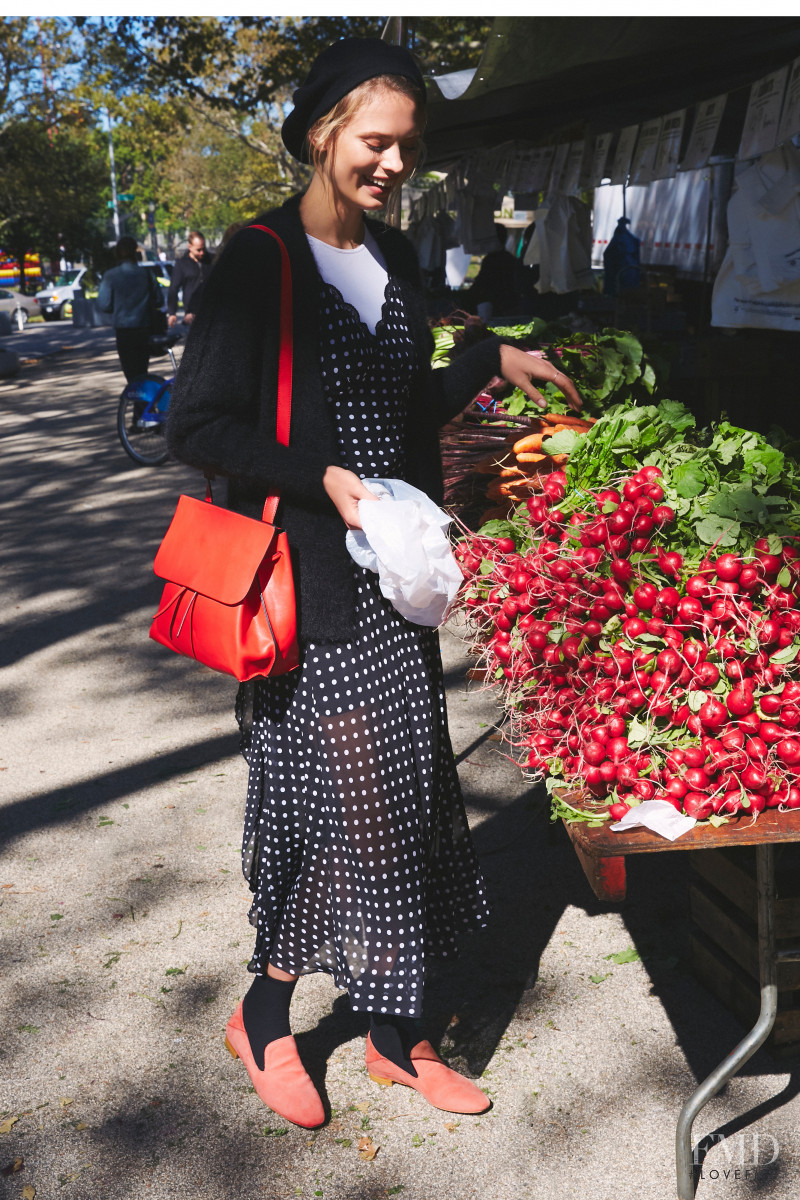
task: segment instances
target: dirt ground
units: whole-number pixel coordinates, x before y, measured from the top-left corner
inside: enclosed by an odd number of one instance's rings
[[[181,489],[199,494],[198,477],[184,467],[139,468],[126,458],[115,436],[115,411],[122,380],[107,330],[72,338],[66,326],[61,341],[0,387],[2,498],[0,674],[0,924],[3,940],[0,1130],[0,1195],[28,1200],[130,1200],[319,1197],[329,1200],[564,1200],[661,1200],[675,1195],[674,1130],[679,1108],[696,1085],[739,1040],[743,1030],[695,980],[688,967],[687,854],[662,854],[630,862],[629,900],[620,908],[595,901],[563,830],[548,823],[546,804],[492,739],[499,714],[492,693],[465,683],[466,658],[458,629],[442,631],[452,734],[471,822],[493,904],[492,926],[467,940],[457,962],[432,966],[426,989],[426,1030],[454,1065],[478,1081],[494,1104],[482,1117],[457,1117],[430,1108],[416,1092],[371,1084],[363,1066],[365,1026],[325,975],[303,978],[294,995],[293,1020],[301,1053],[325,1098],[331,1117],[318,1132],[302,1131],[266,1110],[223,1045],[224,1024],[247,985],[252,938],[239,844],[246,778],[233,719],[234,683],[156,647],[146,635],[159,593],[151,562]],[[800,1103],[796,1071],[761,1052],[701,1114],[694,1135],[706,1138],[698,1199],[798,1196]]]

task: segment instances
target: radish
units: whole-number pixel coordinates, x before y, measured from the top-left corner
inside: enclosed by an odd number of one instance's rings
[[[610,804],[608,811],[611,818],[615,821],[619,821],[630,810],[630,805],[621,801]]]
[[[702,705],[699,710],[698,715],[703,725],[708,728],[718,728],[727,722],[728,714],[725,707],[715,696],[710,696]],[[703,664],[703,666],[715,669],[712,664]]]
[[[700,820],[705,820],[713,814],[713,801],[708,795],[696,792],[689,792],[683,799],[683,811],[690,817]]]
[[[683,748],[683,761],[687,767],[702,767],[705,763],[708,757],[707,752],[702,746],[687,746]]]
[[[797,765],[800,761],[800,741],[794,738],[783,738],[775,744],[776,751],[782,762],[789,766]]]
[[[651,610],[655,602],[658,595],[658,590],[652,583],[646,582],[636,587],[633,594],[634,600],[640,609]]]
[[[750,790],[758,790],[766,785],[767,781],[767,776],[766,771],[762,767],[751,764],[744,768],[741,774],[741,781],[744,787]]]
[[[754,706],[754,701],[752,693],[747,689],[743,687],[735,687],[727,696],[726,701],[728,710],[732,716],[738,717],[742,717],[751,712]]]
[[[716,561],[715,568],[718,579],[722,580],[731,581],[738,579],[742,568],[742,563],[740,558],[733,554],[722,554]]]

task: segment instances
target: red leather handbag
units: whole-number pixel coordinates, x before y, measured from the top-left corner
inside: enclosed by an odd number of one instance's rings
[[[286,673],[299,665],[294,584],[287,535],[274,524],[279,497],[266,497],[261,522],[214,505],[209,487],[204,501],[181,494],[175,514],[154,560],[154,574],[167,581],[150,629],[150,637],[171,649],[244,682],[253,678]],[[277,441],[289,445],[292,374],[292,291],[290,265],[286,249],[279,236],[266,226],[255,226],[275,238],[281,252],[281,302],[277,413]]]

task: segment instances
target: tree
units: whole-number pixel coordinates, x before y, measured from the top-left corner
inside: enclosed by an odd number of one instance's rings
[[[93,138],[77,134],[63,125],[54,137],[50,137],[47,122],[35,119],[11,121],[0,130],[0,242],[14,254],[23,272],[25,253],[35,249],[57,259],[63,245],[66,256],[78,258],[90,248],[97,248],[96,216],[106,170],[101,148]]]

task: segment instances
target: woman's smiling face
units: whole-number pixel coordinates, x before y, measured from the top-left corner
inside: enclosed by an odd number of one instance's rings
[[[379,211],[385,207],[391,194],[413,171],[419,155],[422,129],[418,108],[412,97],[383,88],[360,106],[352,118],[338,133],[332,153],[328,153],[322,172],[332,187],[338,201],[361,211]]]

